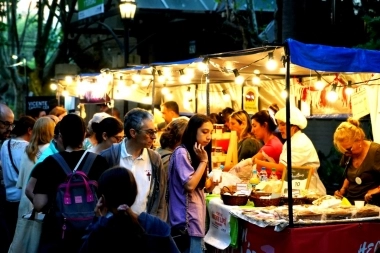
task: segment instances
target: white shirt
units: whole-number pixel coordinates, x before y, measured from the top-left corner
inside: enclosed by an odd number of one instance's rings
[[[326,193],[326,189],[320,179],[317,170],[320,166],[320,162],[316,151],[311,141],[305,134],[298,130],[291,138],[291,158],[292,166],[309,166],[314,168],[314,172],[312,175],[309,186],[309,190],[317,190],[320,194],[325,195]],[[283,146],[281,155],[280,156],[280,163],[287,165],[287,142],[285,142]]]
[[[8,150],[8,142],[11,141],[10,149],[12,154],[12,159],[16,167],[20,172],[21,158],[24,152],[25,154],[25,149],[29,142],[24,140],[10,139],[4,142],[1,148],[0,155],[0,159],[2,162],[3,174],[4,182],[6,190],[6,200],[10,202],[16,202],[20,201],[21,195],[21,190],[16,185],[19,176],[16,172],[11,162],[10,157]]]
[[[138,193],[135,200],[134,204],[130,207],[135,213],[139,214],[146,211],[147,207],[148,196],[151,189],[152,171],[152,166],[149,157],[147,149],[145,148],[140,156],[133,160],[132,155],[127,152],[124,140],[121,145],[120,166],[129,169],[133,174],[136,180]]]

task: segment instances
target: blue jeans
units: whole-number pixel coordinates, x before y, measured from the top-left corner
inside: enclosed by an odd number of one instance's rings
[[[184,253],[204,253],[204,249],[203,238],[201,237],[190,236],[190,248],[186,249]]]

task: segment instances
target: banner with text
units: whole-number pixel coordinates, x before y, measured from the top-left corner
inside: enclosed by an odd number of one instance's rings
[[[78,0],[78,20],[90,17],[104,12],[104,0]]]

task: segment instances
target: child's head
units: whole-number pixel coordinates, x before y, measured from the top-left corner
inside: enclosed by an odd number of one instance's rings
[[[130,206],[134,203],[137,193],[137,187],[135,179],[132,173],[128,169],[121,167],[113,167],[103,172],[98,181],[98,190],[100,195],[104,196],[105,201],[107,208],[116,208],[124,204]]]
[[[190,119],[182,137],[182,143],[186,145],[184,146],[191,147],[195,144],[195,141],[203,146],[208,146],[211,142],[212,133],[213,129],[213,125],[210,118],[208,116],[201,114],[194,114]]]

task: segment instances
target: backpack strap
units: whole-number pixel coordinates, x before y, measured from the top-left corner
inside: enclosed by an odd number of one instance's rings
[[[51,156],[56,160],[67,176],[72,173],[72,171],[65,160],[64,159],[59,153],[57,153]]]
[[[8,143],[7,147],[8,145],[8,150],[10,158],[11,163],[14,169],[17,174],[18,175],[19,175],[19,171],[15,164],[14,163],[11,150],[10,146],[11,142],[11,139],[9,139]]]
[[[81,171],[87,175],[88,175],[93,163],[95,160],[97,156],[95,153],[89,152],[86,150],[77,164],[73,171],[70,168],[67,163],[64,159],[59,153],[55,154],[52,156],[58,163],[67,175],[68,175],[73,172],[74,172],[78,169],[80,164],[81,164],[83,159],[85,159],[85,162],[83,166]],[[88,154],[86,158],[86,156],[87,152]]]
[[[93,164],[97,156],[98,155],[92,152],[88,152],[88,154],[86,158],[85,159],[84,165],[83,166],[81,170],[83,172],[84,172],[87,176],[89,172],[92,167]],[[80,163],[79,161],[78,165]]]

